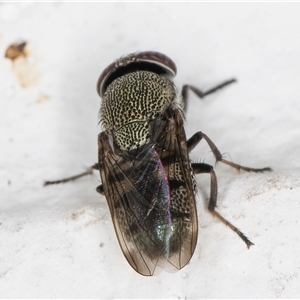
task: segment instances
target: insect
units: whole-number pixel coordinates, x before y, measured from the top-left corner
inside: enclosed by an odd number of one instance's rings
[[[103,130],[98,136],[98,162],[92,166],[84,173],[58,181],[46,181],[45,185],[73,180],[91,173],[93,169],[99,169],[102,183],[96,190],[106,197],[117,237],[124,255],[134,270],[143,275],[150,276],[157,273],[162,269],[172,272],[183,268],[190,260],[197,244],[198,224],[195,198],[196,194],[195,174],[210,173],[211,181],[209,203],[208,208],[210,212],[237,233],[249,248],[253,243],[236,227],[215,210],[217,202],[217,181],[214,167],[205,163],[195,163],[190,160],[189,155],[201,140],[205,140],[215,156],[217,162],[222,162],[236,169],[254,172],[272,171],[269,167],[256,169],[239,165],[224,159],[215,145],[206,134],[199,131],[187,140],[184,128],[184,114],[187,102],[188,89],[192,91],[201,98],[235,81],[233,78],[205,92],[191,85],[184,85],[179,96],[173,81],[177,71],[175,63],[167,56],[159,52],[146,51],[135,53],[122,57],[111,64],[103,71],[98,80],[97,89],[102,101],[100,112]]]

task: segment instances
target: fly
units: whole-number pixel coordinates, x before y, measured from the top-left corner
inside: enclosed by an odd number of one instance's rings
[[[46,181],[45,185],[73,180],[91,173],[93,169],[99,169],[102,183],[96,190],[106,197],[117,237],[124,255],[133,269],[142,275],[149,276],[157,273],[162,269],[171,272],[182,269],[190,260],[195,250],[198,234],[198,224],[195,198],[196,194],[195,174],[208,173],[211,179],[209,204],[208,208],[211,213],[238,234],[249,248],[253,243],[236,227],[215,210],[217,202],[217,178],[213,167],[209,164],[192,162],[188,156],[201,140],[205,140],[215,156],[217,162],[221,162],[239,170],[254,172],[271,171],[271,168],[250,168],[225,160],[218,149],[206,134],[199,131],[187,140],[184,128],[184,113],[186,109],[188,89],[193,91],[198,97],[202,98],[236,81],[234,79],[226,81],[205,92],[191,85],[184,85],[179,96],[173,81],[177,71],[175,63],[167,56],[158,52],[147,51],[135,53],[122,57],[111,64],[100,75],[97,86],[98,93],[102,99],[100,113],[103,130],[98,136],[98,162],[92,166],[84,173],[58,181]]]

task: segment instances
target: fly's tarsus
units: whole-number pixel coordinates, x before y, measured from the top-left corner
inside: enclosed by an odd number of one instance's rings
[[[76,175],[71,176],[66,178],[61,179],[52,181],[45,181],[43,185],[45,186],[49,185],[65,183],[68,182],[73,181],[85,176],[90,175],[92,174],[94,169],[99,170],[98,163],[95,164],[87,168],[86,171],[83,172]]]

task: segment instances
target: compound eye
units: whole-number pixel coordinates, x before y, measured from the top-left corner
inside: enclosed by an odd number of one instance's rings
[[[144,51],[135,53],[122,57],[109,65],[104,70],[101,74],[98,80],[97,87],[98,94],[103,97],[107,87],[113,81],[117,78],[130,72],[141,70],[145,70],[154,72],[160,75],[168,76],[169,78],[173,78],[176,74],[177,71],[175,63],[167,56],[161,53],[153,51]]]
[[[99,78],[97,84],[97,91],[101,98],[102,96],[103,98],[107,85],[108,84],[106,84],[109,77],[115,70],[116,69],[115,62],[113,62],[104,69]]]
[[[165,70],[167,76],[175,77],[177,70],[175,63],[169,57],[162,53],[153,51],[143,51],[145,52],[140,52],[136,54],[136,57],[137,61],[146,62],[148,62],[161,67],[161,68]]]

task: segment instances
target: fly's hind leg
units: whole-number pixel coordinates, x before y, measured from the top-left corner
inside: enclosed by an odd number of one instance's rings
[[[220,220],[232,230],[238,234],[241,239],[245,242],[248,248],[252,245],[254,245],[239,229],[228,221],[220,214],[215,210],[217,203],[217,195],[218,191],[216,174],[212,166],[204,163],[192,163],[192,167],[194,174],[209,173],[211,177],[211,188],[210,193],[209,204],[208,208],[211,213]],[[238,170],[238,171],[242,170],[250,172],[258,172],[271,171],[272,169],[268,167],[262,168],[251,168],[247,167],[228,161],[223,158],[221,153],[216,146],[208,137],[208,136],[201,132],[196,132],[187,142],[187,148],[189,153],[197,146],[199,142],[203,139],[207,142],[213,153],[217,162],[219,161],[224,163]]]
[[[95,164],[89,167],[88,167],[86,171],[70,177],[65,178],[58,180],[50,181],[46,181],[44,182],[44,186],[54,184],[67,183],[65,182],[73,181],[79,178],[83,177],[87,175],[91,175],[94,169],[95,170],[99,170],[99,165],[100,164],[96,163]]]
[[[203,139],[206,141],[213,153],[217,162],[221,162],[230,166],[234,168],[239,171],[242,170],[249,172],[260,172],[271,171],[273,170],[269,167],[259,168],[252,168],[240,165],[229,161],[223,158],[221,153],[216,146],[209,137],[205,134],[199,131],[200,132],[195,133],[187,142],[188,151],[189,153],[197,146],[199,142]]]
[[[211,177],[211,186],[209,202],[208,208],[211,213],[220,220],[232,230],[238,234],[241,239],[245,242],[248,248],[249,249],[251,245],[254,245],[239,229],[228,221],[220,214],[216,211],[215,212],[215,208],[217,204],[217,192],[218,194],[217,180],[216,175],[212,166],[204,163],[192,163],[192,167],[194,174],[196,174],[209,173]]]

